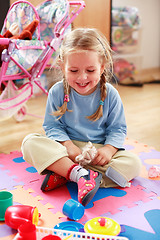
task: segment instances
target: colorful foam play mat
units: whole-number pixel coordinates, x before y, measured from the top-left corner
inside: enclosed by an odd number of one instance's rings
[[[78,221],[74,221],[76,226],[79,224],[83,226],[90,220],[97,217],[106,217],[111,219],[122,225],[124,230],[118,236],[126,238],[130,240],[160,240],[160,173],[154,176],[150,177],[148,175],[149,170],[154,166],[158,170],[160,167],[160,152],[156,151],[154,148],[139,142],[127,138],[124,145],[126,149],[135,153],[139,156],[142,162],[143,166],[140,176],[136,177],[131,183],[131,186],[126,188],[100,188],[90,203],[85,208],[84,215]],[[36,169],[24,161],[21,152],[14,151],[9,154],[0,154],[0,191],[8,191],[13,194],[13,205],[26,205],[36,207],[41,215],[37,227],[52,229],[59,224],[59,225],[63,225],[64,222],[71,221],[62,211],[64,204],[68,199],[73,199],[77,201],[77,187],[75,183],[68,182],[67,184],[48,192],[42,192],[40,189],[42,183],[45,176],[41,176],[37,173]],[[7,240],[14,239],[18,231],[5,224],[5,221],[0,221],[0,240]]]

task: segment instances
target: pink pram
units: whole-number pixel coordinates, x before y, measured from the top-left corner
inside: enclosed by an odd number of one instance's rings
[[[3,51],[1,57],[2,64],[0,72],[0,89],[1,93],[0,98],[0,120],[3,120],[15,115],[17,121],[22,121],[26,113],[26,108],[24,104],[33,94],[33,84],[36,84],[44,93],[48,94],[47,90],[42,86],[39,80],[40,77],[50,60],[52,60],[52,66],[54,65],[54,61],[58,55],[59,48],[64,35],[71,30],[71,24],[76,17],[85,6],[84,1],[51,0],[46,1],[35,8],[31,3],[21,0],[23,1],[18,1],[12,4],[5,19],[1,34],[5,33],[9,26],[14,22],[18,23],[19,28],[22,29],[35,19],[39,19],[39,24],[31,39],[33,40],[12,40],[8,38],[0,38],[0,44],[4,44],[9,47]],[[14,81],[18,81],[21,80],[23,84],[22,83],[18,88]],[[46,15],[48,19],[44,19]]]

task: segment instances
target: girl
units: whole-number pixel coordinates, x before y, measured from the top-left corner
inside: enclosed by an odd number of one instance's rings
[[[67,179],[78,183],[78,200],[85,206],[93,198],[99,187],[110,187],[119,186],[124,187],[129,186],[129,181],[139,174],[141,166],[140,159],[134,154],[123,149],[123,145],[126,134],[126,125],[123,106],[119,95],[116,89],[108,82],[111,76],[110,71],[112,68],[111,50],[105,38],[96,29],[78,28],[67,34],[61,46],[59,63],[63,73],[63,80],[58,82],[50,89],[48,97],[44,122],[43,126],[46,134],[46,137],[39,134],[31,134],[24,139],[22,145],[22,150],[24,159],[34,166],[40,174],[47,174],[41,188],[44,191],[51,190],[60,185],[66,183]],[[89,140],[97,150],[90,163],[83,167],[76,163],[75,159],[82,154],[82,149]],[[87,153],[91,156],[90,152]]]

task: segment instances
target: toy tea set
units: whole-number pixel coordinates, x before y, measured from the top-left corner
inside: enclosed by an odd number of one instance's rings
[[[5,221],[5,224],[14,229],[18,230],[18,232],[14,239],[15,240],[51,240],[84,239],[90,239],[101,240],[127,240],[127,238],[118,236],[122,230],[120,225],[115,221],[109,218],[105,217],[97,217],[92,219],[88,221],[83,225],[77,221],[83,217],[85,209],[83,205],[76,201],[72,199],[67,200],[64,205],[62,210],[63,214],[67,216],[70,221],[62,222],[56,225],[53,229],[49,228],[38,227],[38,222],[41,215],[38,211],[37,207],[35,207],[24,205],[13,205],[13,197],[11,193],[6,191],[0,191],[0,221]]]

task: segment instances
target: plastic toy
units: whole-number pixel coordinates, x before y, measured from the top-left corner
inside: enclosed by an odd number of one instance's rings
[[[104,235],[108,235],[117,236],[121,231],[121,226],[115,221],[109,218],[105,217],[97,217],[88,221],[84,226],[84,231],[87,233],[100,234]]]
[[[18,236],[17,240],[36,240],[36,226],[30,222],[26,222],[26,223],[20,225],[20,227],[18,229],[19,236]],[[59,240],[58,238],[57,240]]]
[[[51,235],[52,234],[48,235],[41,239],[44,240],[61,240],[61,238],[59,236]]]
[[[61,240],[61,238],[58,236],[50,234],[51,235],[48,235],[41,240]],[[62,239],[64,240],[66,240],[72,237],[74,235],[72,234],[64,238]]]
[[[64,230],[52,228],[36,227],[36,232],[37,240],[53,240],[44,237],[48,237],[49,234],[51,238],[51,235],[55,235],[60,237],[61,239],[62,240],[85,240],[83,239],[90,240],[88,239],[93,240],[130,240],[126,237],[120,236],[113,236],[98,234],[94,234],[82,232]],[[16,234],[15,238],[12,240],[17,240],[17,238],[19,234]],[[43,239],[44,238],[46,239]]]
[[[8,208],[8,207],[13,205],[13,197],[12,193],[11,193],[7,191],[1,191],[0,194],[0,221],[4,221],[5,219],[4,215],[5,216],[6,209]]]
[[[14,229],[18,229],[21,224],[27,223],[29,222],[36,225],[37,226],[39,219],[39,218],[41,215],[42,214],[38,213],[38,209],[35,207],[24,205],[16,205],[8,207],[5,213],[5,221],[6,225],[7,225]]]
[[[80,232],[84,227],[81,223],[72,221],[64,221],[66,222],[62,222],[54,226],[54,229],[58,229],[68,231]]]
[[[75,200],[74,199],[70,199],[66,201],[64,205],[62,210],[63,214],[70,218],[70,219],[74,220],[78,220],[82,218],[84,214],[85,209],[84,206]]]
[[[160,177],[160,167],[158,166],[154,166],[150,167],[150,168],[148,172],[148,176],[151,178],[153,178]]]

